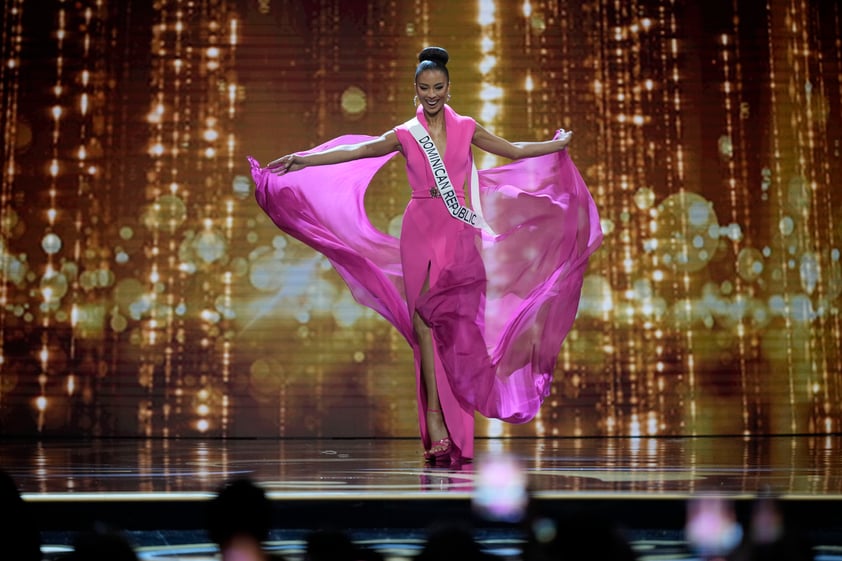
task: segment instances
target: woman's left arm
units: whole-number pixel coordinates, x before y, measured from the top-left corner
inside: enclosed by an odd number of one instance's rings
[[[531,142],[511,142],[489,132],[477,123],[472,140],[472,144],[489,153],[514,160],[524,158],[540,156],[563,150],[571,142],[572,132],[559,129],[559,137],[555,140]]]

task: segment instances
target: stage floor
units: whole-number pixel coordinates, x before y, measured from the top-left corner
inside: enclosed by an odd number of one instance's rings
[[[394,546],[400,542],[404,555],[423,539],[423,529],[442,517],[477,519],[471,507],[483,459],[503,455],[514,458],[526,472],[533,501],[551,515],[585,512],[605,514],[635,534],[637,547],[676,559],[693,558],[680,543],[688,499],[713,493],[729,498],[744,515],[756,497],[772,495],[782,500],[790,516],[827,546],[823,559],[839,559],[842,531],[842,435],[825,436],[642,438],[479,439],[475,462],[447,468],[425,467],[417,439],[269,439],[227,440],[171,439],[43,440],[7,439],[0,443],[0,465],[15,479],[25,499],[34,508],[51,551],[60,552],[74,533],[95,521],[106,521],[131,533],[148,558],[202,559],[213,555],[203,536],[202,506],[226,480],[248,477],[262,485],[277,507],[275,540],[288,558],[300,554],[302,533],[325,525],[353,531],[355,539]],[[475,527],[506,552],[516,550],[517,532],[513,527],[480,521]]]

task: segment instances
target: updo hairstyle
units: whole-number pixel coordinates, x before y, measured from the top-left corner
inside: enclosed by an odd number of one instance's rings
[[[446,65],[449,59],[449,56],[446,50],[440,47],[425,47],[418,55],[419,64],[417,66],[415,76],[416,82],[421,72],[428,70],[438,70],[443,72],[449,83],[449,73]]]

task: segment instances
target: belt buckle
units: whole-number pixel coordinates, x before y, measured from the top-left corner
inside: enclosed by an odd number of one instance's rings
[[[438,198],[440,195],[437,188],[436,189],[435,187],[430,189],[430,194],[432,198]]]

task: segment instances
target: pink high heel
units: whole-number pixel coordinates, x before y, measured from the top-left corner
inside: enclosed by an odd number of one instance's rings
[[[427,463],[444,465],[445,464],[450,464],[450,457],[454,448],[449,436],[432,443],[430,449],[424,451],[424,458]],[[427,409],[427,413],[441,413],[441,410]]]
[[[451,455],[453,448],[452,442],[449,437],[446,437],[433,443],[429,451],[425,451],[425,459],[430,463],[443,465],[445,464],[449,465],[451,460]]]

